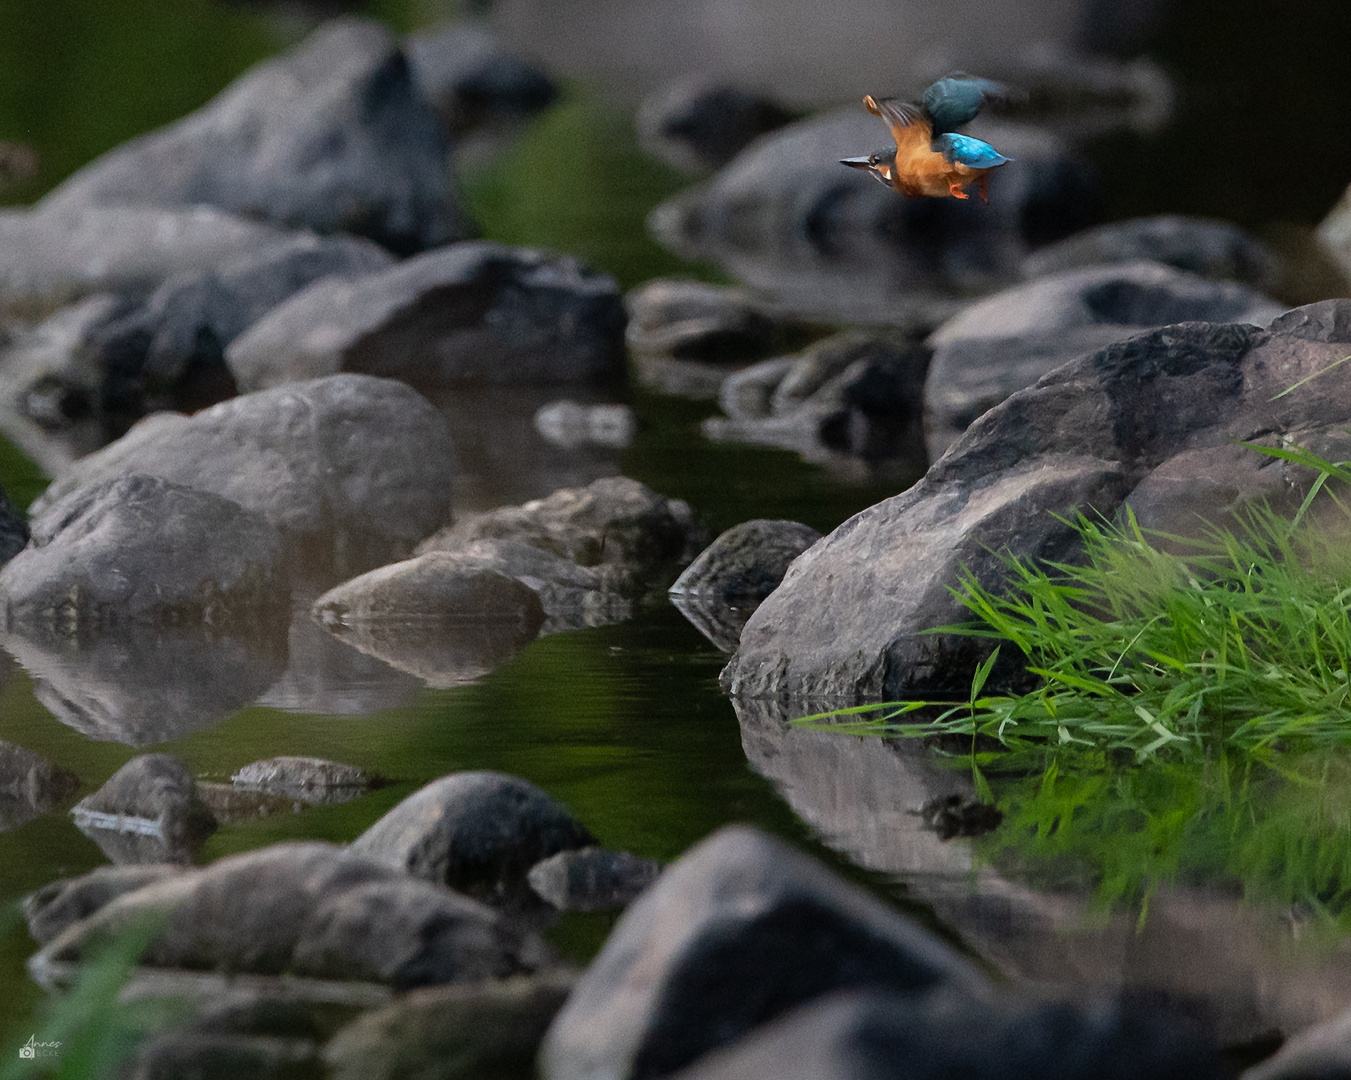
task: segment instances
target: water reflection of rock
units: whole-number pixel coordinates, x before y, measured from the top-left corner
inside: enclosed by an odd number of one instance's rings
[[[735,699],[744,748],[751,767],[772,781],[790,806],[830,845],[863,867],[895,876],[912,897],[922,900],[980,956],[1016,983],[1046,987],[1150,990],[1196,1004],[1223,1044],[1234,1045],[1297,1030],[1339,1014],[1351,1001],[1351,971],[1327,948],[1298,949],[1286,914],[1244,903],[1239,897],[1215,890],[1162,889],[1152,898],[1144,920],[1137,909],[1107,913],[1094,910],[1087,892],[1037,893],[976,860],[970,840],[943,841],[924,824],[918,809],[933,798],[972,790],[966,773],[945,768],[921,743],[852,737],[788,725],[788,719],[820,708],[808,703]]]
[[[436,688],[447,688],[474,682],[508,660],[525,644],[518,623],[506,620],[442,620],[431,618],[416,620],[410,618],[402,620],[356,622],[351,625],[333,624],[330,628],[337,638],[357,652],[375,658]]]
[[[8,831],[49,812],[74,794],[79,786],[78,777],[73,773],[24,748],[0,739],[0,832]]]
[[[34,628],[0,635],[0,644],[35,678],[35,696],[62,722],[92,738],[142,746],[165,742],[209,727],[249,703],[276,681],[287,663],[285,628],[264,623],[248,628],[246,641],[241,627],[226,635],[200,626],[163,627],[133,626],[108,627],[97,633],[71,638],[46,637]]]

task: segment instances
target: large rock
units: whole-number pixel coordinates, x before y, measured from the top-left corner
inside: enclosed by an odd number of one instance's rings
[[[562,489],[519,506],[503,507],[463,517],[420,544],[419,552],[463,550],[480,540],[507,540],[534,546],[583,567],[605,568],[604,588],[642,592],[665,586],[698,553],[708,534],[684,500],[668,499],[629,477],[614,476],[600,479],[583,488]]]
[[[570,257],[485,242],[465,242],[422,255],[390,269],[350,281],[330,278],[312,285],[269,313],[229,347],[225,359],[242,389],[251,390],[348,371],[395,377],[427,388],[462,381],[500,383],[593,381],[617,377],[623,370],[624,310],[613,279],[589,270]]]
[[[586,847],[594,842],[590,834],[564,806],[525,780],[493,772],[463,772],[440,778],[402,801],[353,842],[350,851],[414,876],[484,897],[507,897],[523,888],[527,872],[539,861],[560,851]]]
[[[434,106],[448,135],[460,135],[498,119],[524,117],[545,108],[555,100],[559,91],[543,67],[511,51],[492,32],[477,24],[454,21],[414,35],[405,40],[405,47],[419,91]]]
[[[948,997],[917,1001],[883,993],[838,994],[796,1010],[728,1049],[715,1052],[674,1075],[681,1080],[775,1080],[792,1075],[820,1080],[881,1080],[893,1077],[909,1080],[947,1080],[954,1077],[979,1077],[983,1080],[1135,1080],[1219,1080],[1230,1075],[1217,1054],[1184,1020],[1159,1007],[1125,1002],[1046,1002],[1019,1007],[1007,1002],[995,1008]]]
[[[140,958],[143,965],[260,974],[290,973],[313,978],[381,982],[400,988],[502,976],[532,970],[547,958],[541,942],[475,901],[325,843],[285,843],[219,860],[208,867],[184,872],[120,896],[54,938],[30,960],[30,970],[39,981],[49,982],[67,965],[85,960],[88,947],[116,930],[155,916],[162,924]]]
[[[931,460],[936,460],[977,416],[1062,364],[1134,335],[1147,327],[1190,321],[1245,322],[1264,325],[1285,309],[1279,303],[1245,286],[1203,278],[1157,263],[1125,261],[1059,272],[1004,291],[968,308],[936,330],[928,342],[935,348],[924,390],[924,421]]]
[[[958,309],[958,296],[1013,281],[1031,244],[1058,239],[1085,224],[1091,202],[1085,173],[1055,136],[1041,130],[991,122],[972,129],[1016,161],[991,180],[989,202],[905,198],[838,162],[884,144],[885,130],[859,105],[798,122],[756,141],[706,183],[682,193],[657,208],[650,224],[660,240],[686,257],[715,260],[737,278],[797,313],[839,321],[930,326]]]
[[[446,166],[447,150],[435,113],[415,89],[407,61],[392,33],[372,22],[339,19],[322,27],[290,53],[254,67],[204,108],[161,130],[144,135],[109,152],[62,183],[39,203],[44,212],[74,210],[93,205],[140,205],[174,208],[204,205],[288,226],[364,235],[402,254],[442,245],[463,235]]]
[[[158,408],[176,408],[190,412],[235,395],[235,383],[224,363],[224,348],[273,307],[312,282],[325,277],[354,278],[381,270],[394,260],[378,245],[351,237],[320,238],[311,234],[300,234],[254,254],[225,263],[217,269],[180,274],[166,282],[142,304],[96,328],[82,344],[102,369],[100,396],[104,411],[130,420]]]
[[[39,944],[45,944],[120,896],[179,873],[181,868],[171,863],[148,863],[98,867],[76,878],[56,880],[24,898],[22,908],[31,935]]]
[[[315,601],[312,613],[327,629],[358,649],[442,687],[473,681],[502,663],[536,636],[545,618],[538,598],[529,586],[484,564],[463,562],[449,553],[433,551],[365,573],[328,591]]]
[[[252,255],[289,236],[284,229],[201,205],[173,209],[138,205],[85,206],[0,211],[0,316],[39,317],[85,296],[105,291],[138,294],[150,293],[177,272],[204,272],[233,259]]]
[[[1242,1073],[1241,1080],[1345,1080],[1351,1076],[1351,1010],[1335,1018],[1302,1031],[1287,1041],[1276,1054]]]
[[[324,1048],[324,1057],[335,1080],[455,1080],[494,1076],[528,1076],[540,1040],[570,990],[574,976],[567,972],[547,971],[535,975],[469,985],[431,987],[412,991],[384,1009],[369,1012],[337,1033]]]
[[[59,804],[76,793],[79,787],[79,779],[75,774],[20,746],[5,740],[0,740],[0,832],[8,831],[51,811]]]
[[[93,739],[115,741],[139,747],[163,743],[212,726],[253,701],[278,679],[286,665],[286,638],[283,620],[220,628],[198,623],[172,626],[127,623],[98,627],[76,625],[73,637],[59,627],[24,626],[21,633],[6,633],[0,639],[4,649],[18,660],[34,679],[34,695],[58,720]]]
[[[718,397],[727,416],[705,419],[701,429],[711,439],[769,444],[798,451],[806,460],[824,463],[853,476],[879,468],[916,472],[926,466],[922,425],[923,391],[931,350],[900,334],[870,331],[845,331],[818,342],[791,357],[764,361],[726,379]]]
[[[541,1053],[541,1071],[546,1080],[579,1080],[583,1077],[655,1077],[674,1072],[709,1051],[727,1045],[800,1003],[841,988],[879,987],[917,996],[940,988],[982,998],[989,988],[974,966],[902,916],[779,841],[744,827],[723,830],[689,851],[626,911],[549,1031]]]
[[[1346,355],[1349,300],[1325,302],[1282,315],[1267,331],[1244,325],[1191,323],[1154,330],[1059,368],[980,418],[916,486],[849,519],[791,566],[782,584],[750,619],[722,682],[733,693],[754,696],[818,696],[850,700],[963,690],[980,650],[973,639],[925,632],[968,618],[952,593],[964,565],[987,587],[998,588],[1005,576],[1002,554],[1051,559],[1072,557],[1077,534],[1057,516],[1095,510],[1111,516],[1128,498],[1142,526],[1184,535],[1200,533],[1206,520],[1221,525],[1253,500],[1298,501],[1313,476],[1252,452],[1243,455],[1247,471],[1234,472],[1235,440],[1292,441],[1337,460],[1346,456],[1342,431],[1351,412],[1351,370],[1335,364]]]
[[[751,90],[703,76],[679,81],[647,96],[638,108],[637,123],[639,141],[645,150],[673,167],[694,175],[703,175],[725,165],[756,138],[791,122],[796,115],[776,100]]]
[[[147,754],[131,759],[95,792],[80,801],[71,812],[77,827],[98,844],[113,862],[121,864],[152,863],[190,864],[193,854],[217,827],[216,820],[197,792],[193,776],[184,761],[169,754]]]
[[[1028,278],[1038,278],[1070,270],[1115,263],[1154,262],[1208,278],[1238,281],[1260,290],[1272,287],[1279,271],[1276,255],[1267,245],[1236,225],[1223,221],[1177,215],[1162,215],[1119,221],[1089,229],[1034,251],[1024,260],[1023,271]]]
[[[318,577],[329,567],[353,573],[401,556],[448,519],[454,454],[445,420],[426,400],[402,383],[359,375],[341,375],[304,384],[240,396],[189,417],[165,412],[143,419],[118,441],[76,463],[35,502],[31,512],[40,514],[66,495],[130,473],[146,473],[220,495],[264,515],[280,531],[292,554]]]
[[[0,596],[10,631],[74,635],[84,629],[130,621],[159,625],[196,621],[211,625],[285,619],[289,606],[289,581],[279,533],[263,516],[221,496],[152,476],[134,474],[77,490],[49,504],[34,518],[31,544],[0,570]]]

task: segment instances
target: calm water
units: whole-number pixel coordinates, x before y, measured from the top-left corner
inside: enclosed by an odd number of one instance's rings
[[[724,659],[669,606],[655,604],[628,624],[543,638],[474,686],[429,691],[407,676],[366,663],[367,684],[347,689],[373,707],[334,715],[254,704],[207,728],[152,747],[182,756],[202,779],[223,780],[247,762],[279,754],[313,754],[374,769],[394,783],[352,803],[222,827],[199,854],[202,862],[283,839],[350,840],[411,790],[450,771],[489,768],[524,776],[566,802],[605,844],[668,860],[724,822],[752,821],[842,865],[841,851],[874,873],[856,873],[882,888],[905,860],[845,809],[814,812],[808,781],[776,773],[772,754],[747,762],[756,745],[715,683]],[[80,0],[7,0],[0,8],[0,138],[28,142],[42,155],[39,176],[6,196],[24,203],[102,150],[201,104],[250,63],[279,49],[303,32],[303,22],[197,0],[128,0],[90,5]],[[1261,96],[1262,116],[1289,114],[1290,130],[1305,130],[1346,96],[1346,79],[1312,90],[1323,53],[1297,33],[1267,34],[1260,64],[1250,57],[1264,3],[1235,8],[1218,31],[1235,62],[1201,45],[1199,4],[1181,4],[1175,33],[1160,50],[1166,60],[1190,76],[1178,127],[1153,140],[1111,139],[1096,148],[1109,208],[1117,214],[1182,210],[1229,216],[1260,228],[1317,221],[1351,174],[1344,147],[1330,147],[1327,169],[1285,200],[1270,200],[1268,166],[1258,156],[1218,178],[1194,158],[1217,153],[1215,127],[1239,140],[1235,105],[1254,102],[1257,79],[1235,80],[1245,58],[1265,72],[1271,60],[1305,51],[1287,99]],[[464,196],[492,239],[565,249],[616,275],[625,286],[686,267],[648,240],[641,224],[650,208],[685,181],[636,154],[624,111],[580,81],[563,104],[530,125],[513,151],[465,177]],[[632,392],[640,429],[632,447],[614,456],[562,458],[535,445],[530,463],[488,445],[463,447],[469,467],[459,493],[461,506],[513,502],[609,472],[622,472],[692,504],[716,531],[751,517],[788,517],[828,531],[854,512],[904,488],[914,477],[850,485],[783,452],[707,444],[696,432],[709,407]],[[1310,775],[1293,788],[1273,784],[1271,775],[1216,778],[1214,772],[1142,784],[1109,775],[1119,798],[1050,850],[1019,855],[1044,866],[1101,866],[1118,834],[1141,835],[1140,822],[1162,822],[1147,871],[1160,878],[1264,882],[1295,866],[1310,805],[1288,794],[1302,787],[1317,791],[1318,838],[1340,864],[1317,863],[1296,896],[1274,891],[1277,902],[1312,904],[1340,896],[1347,828],[1342,773]],[[92,740],[58,721],[35,697],[33,676],[11,663],[0,691],[0,736],[76,773],[87,794],[143,748]],[[0,834],[0,902],[9,902],[53,879],[105,864],[103,853],[59,811]],[[39,993],[22,971],[33,944],[20,926],[0,928],[0,1042],[27,1036]],[[1012,812],[1032,822],[1077,807],[1101,807],[1100,791],[1034,789],[1014,777],[1004,789]],[[810,745],[825,769],[837,754],[840,772],[820,780],[848,790],[852,768],[876,765],[874,751],[838,741]],[[11,449],[0,454],[0,485],[25,503],[42,488],[42,478]],[[591,917],[563,924],[558,946],[581,958],[597,945],[608,923]],[[366,8],[404,29],[453,6],[391,1]],[[1184,818],[1209,824],[1166,832],[1171,795],[1186,791]],[[542,185],[538,171],[517,166],[561,154],[569,166]],[[1152,164],[1161,154],[1190,160],[1171,185]],[[900,882],[893,894],[912,892],[944,912],[944,897]],[[900,814],[900,797],[883,794],[868,813]],[[530,441],[527,410],[512,414],[519,448]],[[1335,37],[1342,9],[1320,5],[1328,36]],[[1255,816],[1282,825],[1259,833],[1232,824]],[[521,4],[506,4],[513,35],[526,25]],[[1132,894],[1148,852],[1130,864]],[[994,844],[987,857],[1014,862]]]

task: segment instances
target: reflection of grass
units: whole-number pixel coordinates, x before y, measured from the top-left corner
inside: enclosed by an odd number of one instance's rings
[[[159,929],[158,920],[133,924],[104,943],[81,968],[77,982],[70,991],[48,1001],[36,1028],[30,1034],[33,1043],[51,1048],[51,1055],[29,1059],[19,1057],[19,1047],[30,1040],[19,1039],[0,1056],[0,1080],[18,1080],[37,1076],[52,1077],[58,1080],[83,1080],[114,1076],[148,1031],[168,1019],[162,1008],[118,1003],[118,995],[147,944]]]

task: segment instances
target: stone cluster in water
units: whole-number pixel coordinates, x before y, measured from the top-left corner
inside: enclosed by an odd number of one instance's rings
[[[0,502],[4,646],[39,678],[42,700],[79,731],[140,746],[168,741],[256,700],[326,707],[351,689],[319,677],[334,647],[355,667],[368,656],[433,687],[474,681],[541,634],[609,624],[665,593],[725,652],[747,754],[763,773],[792,777],[799,747],[829,762],[818,742],[784,740],[780,700],[813,695],[833,701],[961,688],[980,657],[968,640],[926,633],[961,616],[951,593],[963,566],[993,585],[1003,553],[1058,559],[1068,553],[1067,514],[1129,508],[1146,527],[1182,534],[1262,500],[1299,504],[1312,479],[1236,446],[1290,440],[1341,461],[1351,412],[1351,300],[1328,300],[1281,313],[1276,255],[1232,225],[1169,216],[1077,232],[1090,182],[1062,137],[1012,126],[998,138],[1024,166],[994,184],[990,207],[916,203],[845,183],[835,160],[875,134],[859,111],[806,118],[731,86],[686,84],[644,107],[643,138],[669,160],[712,175],[656,212],[653,228],[679,251],[718,261],[750,288],[661,280],[629,293],[569,256],[472,240],[447,168],[448,138],[549,103],[553,82],[478,31],[448,30],[403,44],[376,24],[342,19],[245,77],[197,114],[104,156],[29,209],[0,212],[0,427],[56,477],[28,520]],[[96,942],[151,915],[160,921],[127,992],[195,1000],[190,1016],[142,1046],[130,1075],[176,1075],[231,1061],[238,1075],[526,1075],[536,1060],[544,1077],[1226,1077],[1212,1042],[1243,1039],[1194,1027],[1158,1002],[1020,994],[914,921],[776,839],[740,826],[719,831],[668,867],[602,847],[568,809],[523,780],[495,773],[453,773],[410,795],[349,844],[283,843],[193,867],[202,840],[223,825],[359,797],[383,778],[314,757],[245,764],[227,785],[199,779],[170,754],[138,756],[71,812],[115,865],[42,888],[25,903],[40,983],[68,986]],[[695,509],[623,476],[589,477],[518,505],[453,514],[450,498],[483,419],[429,402],[490,387],[558,446],[624,445],[634,424],[620,406],[549,399],[615,384],[630,357],[639,379],[665,391],[718,400],[709,438],[784,446],[854,477],[933,461],[923,481],[821,536],[799,522],[747,520],[712,542]],[[0,742],[0,828],[70,803],[79,780],[22,748]],[[893,821],[917,870],[990,815],[938,784],[908,817],[961,817],[942,838]],[[585,972],[559,961],[542,936],[559,911],[624,911]],[[1308,1076],[1346,1037],[1331,1028],[1307,1035],[1253,1076]],[[908,764],[886,747],[878,816],[895,815]],[[826,780],[846,787],[875,774],[852,759]],[[1344,220],[1322,230],[1335,255],[1346,256]],[[1004,956],[989,962],[1028,983],[1032,968]],[[1035,905],[1009,886],[1002,899],[1021,918]],[[960,926],[959,901],[925,897]]]

